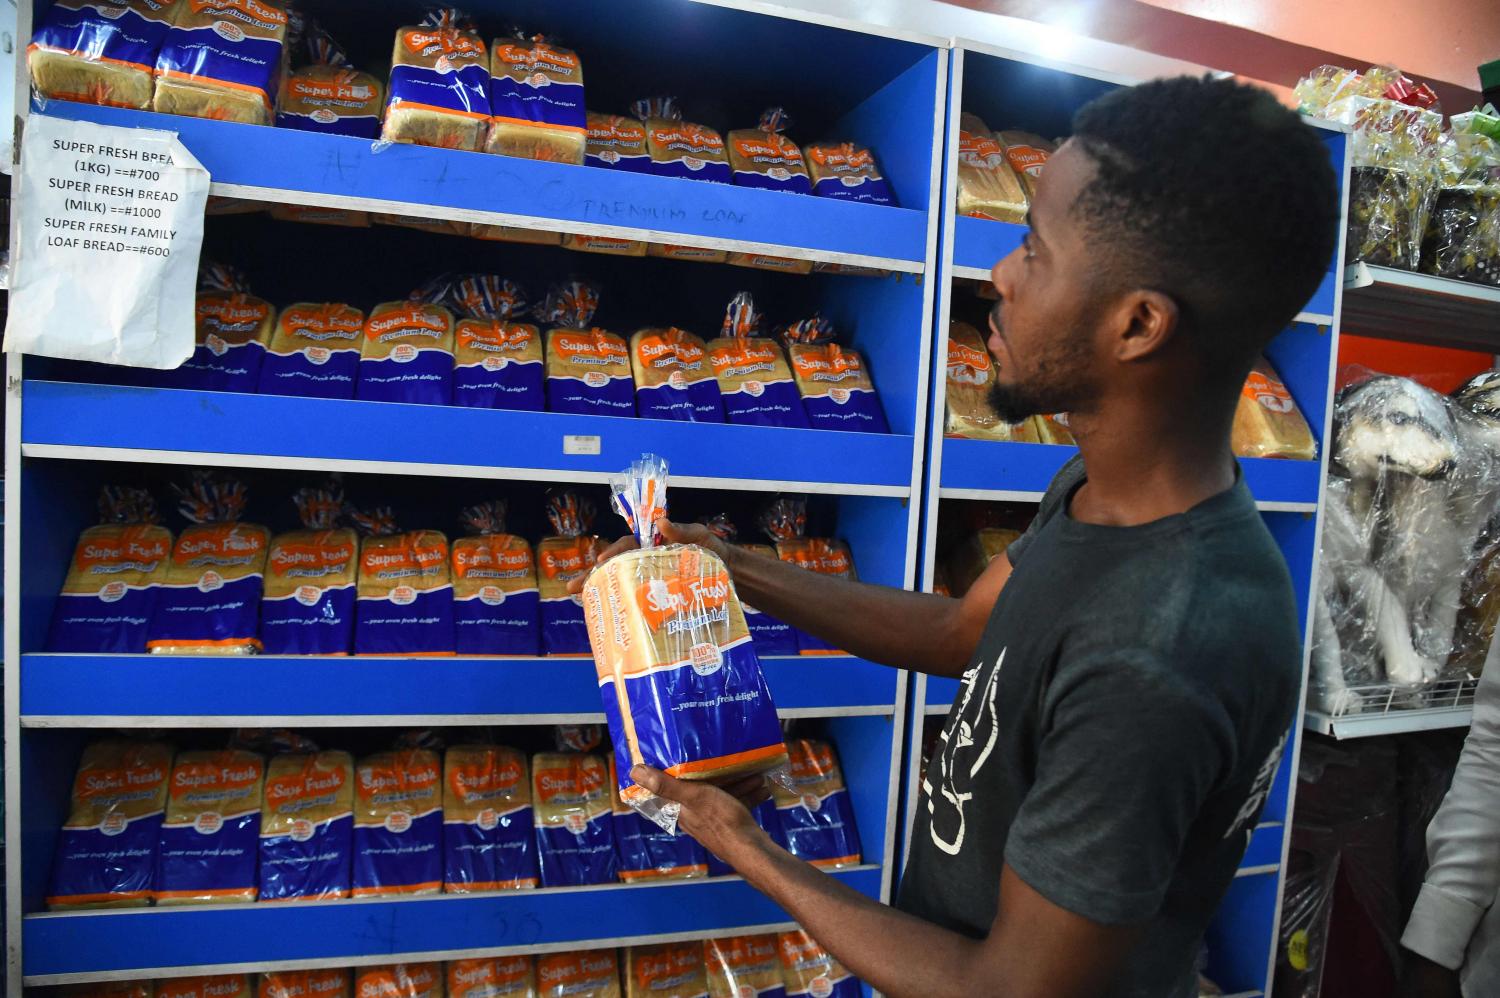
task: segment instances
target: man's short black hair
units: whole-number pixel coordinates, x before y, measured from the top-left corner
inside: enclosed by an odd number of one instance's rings
[[[1338,236],[1338,190],[1328,151],[1318,133],[1264,90],[1228,79],[1183,76],[1120,89],[1091,102],[1075,115],[1073,139],[1096,164],[1096,176],[1074,206],[1098,240],[1104,276],[1170,294],[1179,304],[1183,329],[1199,348],[1207,374],[1241,377],[1256,354],[1303,309],[1331,264]]]

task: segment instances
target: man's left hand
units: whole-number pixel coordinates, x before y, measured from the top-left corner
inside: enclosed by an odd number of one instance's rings
[[[742,778],[721,788],[704,782],[680,780],[649,766],[637,765],[630,772],[631,779],[655,795],[680,804],[679,827],[725,863],[735,866],[739,857],[762,840],[769,841],[765,833],[755,822],[748,810],[770,798],[770,791],[764,775],[757,774]]]

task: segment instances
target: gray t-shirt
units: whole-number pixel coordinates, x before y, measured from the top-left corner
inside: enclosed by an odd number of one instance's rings
[[[1093,526],[1071,519],[1066,507],[1086,475],[1077,458],[1057,474],[1029,531],[1008,550],[1014,570],[999,598],[928,766],[898,905],[908,912],[978,939],[987,935],[996,915],[1002,864],[1053,903],[1100,923],[1143,923],[1147,929],[1104,998],[1174,998],[1196,994],[1193,967],[1205,929],[1230,884],[1275,776],[1295,709],[1301,658],[1296,602],[1287,568],[1243,481],[1187,512],[1133,528]]]

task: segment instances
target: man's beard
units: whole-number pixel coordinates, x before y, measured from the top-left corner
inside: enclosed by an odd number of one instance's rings
[[[1034,416],[1071,412],[1086,405],[1092,394],[1090,384],[1082,377],[1088,362],[1086,343],[1081,335],[1064,333],[1048,345],[1047,355],[1036,359],[1026,383],[1000,384],[998,362],[986,395],[988,404],[1000,419],[1014,425]],[[1000,306],[998,302],[991,311],[991,321],[1000,328]]]
[[[987,394],[987,401],[990,407],[1004,423],[1015,424],[1033,416],[1051,414],[1057,410],[1047,405],[1045,398],[1040,397],[1020,385],[1002,385],[996,380],[990,384]]]

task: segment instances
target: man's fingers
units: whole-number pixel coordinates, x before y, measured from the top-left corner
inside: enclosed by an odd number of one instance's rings
[[[742,777],[724,786],[724,789],[734,797],[742,799],[766,788],[766,780],[763,774],[754,774],[749,776]]]
[[[639,544],[636,538],[632,535],[626,535],[605,548],[598,556],[595,564],[601,564],[626,551],[637,548]],[[587,572],[568,582],[567,590],[571,595],[581,592],[587,577]]]
[[[643,764],[634,766],[630,772],[630,777],[634,782],[657,796],[676,801],[682,802],[686,792],[691,790],[691,786],[655,768]]]
[[[664,539],[671,543],[678,544],[695,543],[698,539],[690,528],[697,525],[680,525],[662,516],[655,522]]]

